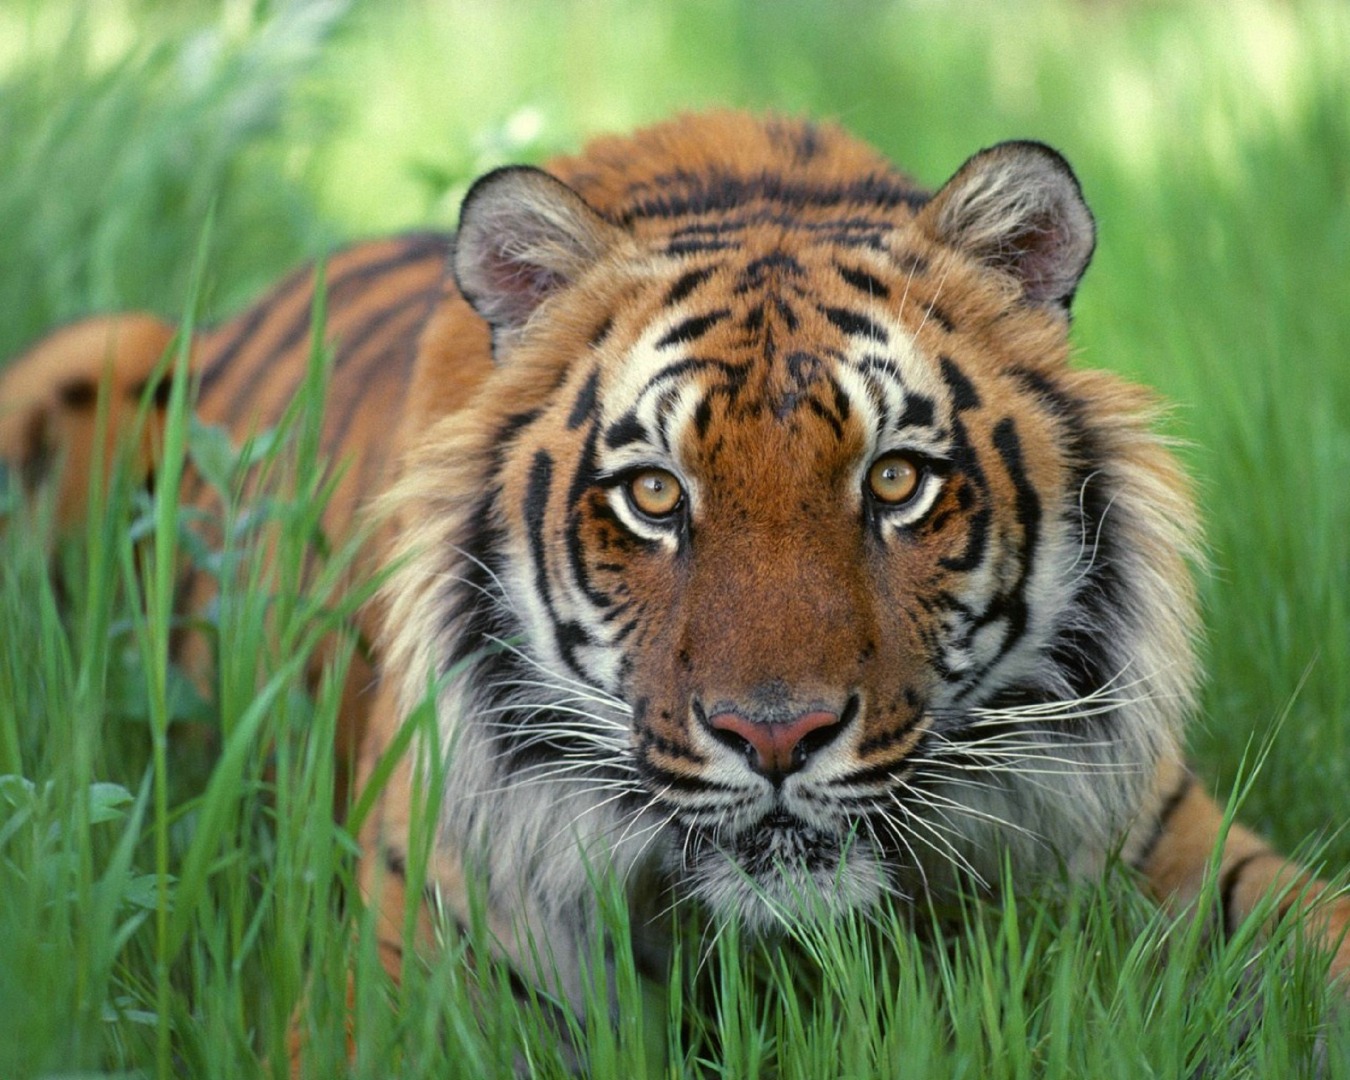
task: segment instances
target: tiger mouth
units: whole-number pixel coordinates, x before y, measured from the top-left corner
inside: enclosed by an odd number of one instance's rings
[[[734,919],[752,933],[773,935],[795,920],[814,921],[873,906],[888,889],[885,874],[869,844],[850,833],[815,826],[779,807],[766,814],[753,826],[729,835],[693,829],[683,851],[681,874],[685,895],[702,902],[715,917]]]
[[[816,873],[838,864],[845,842],[840,834],[807,822],[783,807],[775,807],[750,826],[729,835],[702,828],[691,829],[700,847],[716,850],[752,879],[761,880],[780,877],[786,868]]]
[[[732,853],[740,867],[753,877],[760,878],[781,873],[784,866],[796,866],[814,873],[837,863],[840,853],[840,837],[817,828],[784,811],[772,811],[755,827],[736,838]]]

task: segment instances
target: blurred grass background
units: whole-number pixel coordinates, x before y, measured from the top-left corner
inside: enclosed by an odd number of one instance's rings
[[[1079,295],[1075,334],[1082,363],[1112,368],[1155,387],[1174,406],[1164,421],[1196,475],[1214,562],[1205,580],[1209,679],[1191,742],[1201,775],[1226,792],[1250,745],[1272,743],[1242,815],[1288,848],[1322,836],[1332,870],[1350,865],[1350,482],[1350,6],[1338,0],[910,2],[705,0],[673,5],[646,0],[467,0],[455,3],[321,0],[0,0],[0,357],[11,355],[54,324],[89,311],[133,307],[180,313],[207,212],[216,212],[203,297],[210,318],[229,315],[291,265],[344,239],[426,224],[453,227],[459,197],[475,174],[504,161],[537,161],[597,134],[714,103],[833,117],[936,186],[975,149],[1009,137],[1041,138],[1069,156],[1100,222],[1099,254]],[[31,745],[34,720],[1,717]]]

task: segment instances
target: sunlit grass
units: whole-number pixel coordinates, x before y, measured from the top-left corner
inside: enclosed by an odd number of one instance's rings
[[[332,239],[427,223],[451,226],[464,184],[487,166],[573,149],[584,136],[705,104],[741,104],[836,117],[936,185],[972,150],[1006,137],[1041,137],[1067,152],[1100,219],[1100,251],[1077,301],[1080,357],[1156,386],[1175,407],[1165,422],[1197,475],[1215,564],[1206,585],[1210,680],[1193,742],[1201,773],[1222,788],[1269,742],[1241,813],[1289,847],[1322,832],[1328,868],[1350,867],[1350,836],[1341,831],[1350,747],[1350,364],[1345,262],[1350,230],[1350,10],[1338,3],[1100,4],[635,3],[291,4],[6,1],[0,8],[0,354],[8,355],[55,322],[92,309],[135,306],[218,317]],[[192,543],[175,508],[116,484],[49,576],[42,507],[11,513],[0,540],[0,1075],[250,1076],[284,1064],[286,1026],[299,1001],[314,1076],[342,1074],[347,972],[356,971],[357,1077],[503,1075],[526,1061],[538,1075],[565,1075],[569,1065],[543,1009],[519,1005],[503,972],[458,963],[472,943],[452,942],[440,963],[412,963],[390,1010],[366,912],[350,902],[351,835],[328,817],[339,672],[307,691],[303,656],[347,606],[299,578],[325,481],[305,436],[314,408],[292,417],[289,440],[231,450],[179,417],[189,453],[211,456],[225,506],[240,498],[240,470],[262,467],[299,500],[277,500],[261,526],[221,517],[232,576],[215,610],[222,663],[204,703],[166,659],[170,628],[130,537]],[[1123,872],[1094,886],[976,904],[959,919],[881,912],[876,928],[845,920],[762,946],[688,926],[667,993],[638,981],[629,958],[617,957],[621,1028],[597,1012],[575,1038],[598,1076],[1183,1076],[1303,1075],[1325,1008],[1317,966],[1286,925],[1271,948],[1210,940],[1152,908]],[[1350,1074],[1347,1032],[1332,1027],[1326,1054],[1332,1076]],[[268,567],[246,555],[258,528],[270,529],[284,555]],[[168,721],[191,715],[210,737],[158,741]],[[215,207],[205,280],[193,290],[190,270]]]

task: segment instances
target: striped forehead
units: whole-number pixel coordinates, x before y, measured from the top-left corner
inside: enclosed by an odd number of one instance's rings
[[[786,333],[781,326],[771,346],[761,342],[719,347],[727,335],[715,332],[725,324],[740,325],[759,300],[728,295],[726,290],[699,288],[649,322],[627,347],[612,352],[605,366],[600,451],[614,469],[654,454],[673,460],[690,425],[696,425],[711,389],[738,382],[746,393],[762,394],[772,386],[780,397],[785,379],[801,379],[803,390],[831,384],[842,392],[869,445],[900,443],[918,449],[940,450],[949,394],[940,361],[926,354],[884,295],[809,300],[819,318],[803,320]],[[713,270],[687,272],[681,280],[707,279]],[[810,292],[809,279],[799,291]]]

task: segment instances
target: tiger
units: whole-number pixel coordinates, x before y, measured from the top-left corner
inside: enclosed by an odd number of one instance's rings
[[[1156,397],[1114,374],[1071,364],[1070,307],[1096,247],[1096,224],[1069,163],[1044,143],[1011,140],[977,152],[933,193],[833,123],[714,110],[591,141],[575,156],[487,172],[464,196],[457,230],[358,243],[328,258],[324,286],[333,359],[323,450],[347,466],[323,519],[330,536],[363,535],[359,570],[385,578],[358,618],[372,655],[348,678],[338,750],[355,758],[357,787],[368,784],[419,708],[434,717],[392,768],[362,829],[358,882],[379,926],[381,960],[394,979],[404,961],[405,910],[418,909],[417,950],[435,949],[434,924],[486,920],[494,949],[519,979],[582,1011],[598,936],[596,873],[621,881],[639,953],[659,972],[670,948],[659,927],[672,908],[767,936],[792,918],[829,919],[889,902],[912,908],[1010,877],[1019,889],[1061,872],[1088,879],[1119,860],[1163,903],[1184,910],[1211,888],[1227,932],[1260,910],[1299,917],[1328,953],[1328,979],[1350,971],[1350,900],[1225,815],[1186,762],[1182,736],[1197,697],[1199,524],[1189,483],[1168,441],[1155,431]],[[31,492],[53,486],[60,521],[78,521],[94,455],[94,402],[105,395],[114,432],[149,392],[155,412],[134,458],[152,480],[163,397],[146,386],[176,328],[152,315],[97,316],[43,338],[2,374],[0,453]],[[194,337],[188,358],[198,416],[241,437],[277,420],[303,375],[316,275],[297,271],[246,312]],[[412,834],[430,835],[425,888],[409,886]]]

